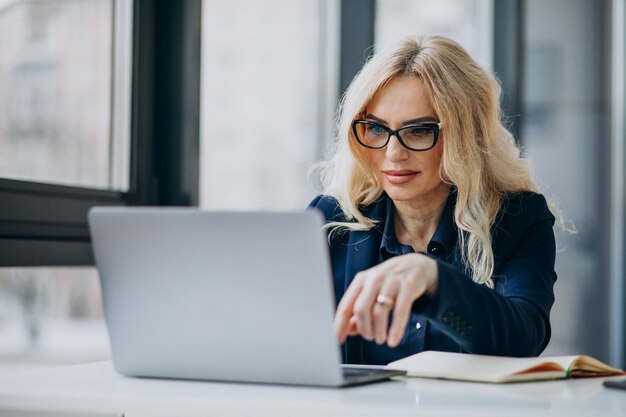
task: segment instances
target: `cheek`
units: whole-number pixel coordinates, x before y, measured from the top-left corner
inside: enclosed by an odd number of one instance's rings
[[[427,183],[432,185],[441,182],[440,170],[441,158],[442,157],[441,153],[434,153],[423,159],[421,164],[425,177],[424,179]]]
[[[380,157],[374,152],[369,150],[363,154],[365,162],[367,167],[368,175],[371,175],[373,180],[379,183],[382,181],[381,174],[382,161]]]
[[[439,171],[440,165],[441,165],[442,155],[441,153],[437,153],[433,155],[433,157],[429,159],[429,164],[432,169],[436,171]]]
[[[429,170],[439,175],[440,168],[442,160],[443,154],[443,148],[439,142],[436,147],[432,149],[432,153],[429,156],[426,162],[429,168]]]
[[[382,165],[384,157],[384,155],[381,155],[381,152],[377,152],[372,150],[368,150],[365,156],[366,156],[366,160],[369,166],[374,172],[375,176],[380,169]]]
[[[438,170],[441,163],[442,155],[441,149],[433,148],[433,149],[424,153],[419,155],[420,163],[424,168],[426,170],[430,171],[434,170]]]

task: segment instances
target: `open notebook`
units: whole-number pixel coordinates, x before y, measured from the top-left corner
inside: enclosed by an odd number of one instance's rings
[[[431,351],[425,351],[391,363],[386,367],[390,369],[407,371],[407,376],[462,380],[482,382],[499,383],[559,379],[573,377],[583,377],[621,375],[626,374],[620,369],[614,368],[586,355],[518,358]]]

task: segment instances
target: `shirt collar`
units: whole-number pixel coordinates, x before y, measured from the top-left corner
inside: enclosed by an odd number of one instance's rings
[[[457,194],[455,187],[452,187],[444,208],[441,218],[428,246],[428,252],[433,255],[439,258],[447,258],[453,251],[456,244],[457,236],[457,230],[454,221],[454,212]],[[397,240],[394,224],[394,209],[393,202],[385,193],[386,212],[382,238],[379,250],[381,257],[385,260],[392,256],[413,252],[410,246],[400,244]]]

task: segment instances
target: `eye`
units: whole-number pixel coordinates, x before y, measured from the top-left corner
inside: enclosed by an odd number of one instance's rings
[[[432,131],[432,129],[423,127],[416,127],[409,130],[409,134],[415,136],[420,136],[429,135]]]
[[[381,126],[377,124],[368,124],[366,127],[366,129],[369,134],[378,135],[385,133],[386,133],[385,129]]]

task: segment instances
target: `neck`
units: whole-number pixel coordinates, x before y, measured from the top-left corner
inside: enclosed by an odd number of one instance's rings
[[[426,195],[422,196],[418,200],[406,201],[394,201],[395,216],[394,217],[394,225],[397,238],[400,243],[410,245],[417,251],[425,251],[429,242],[437,228],[450,192],[450,186],[442,183],[441,185]]]

